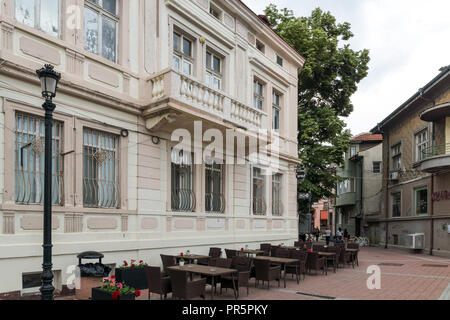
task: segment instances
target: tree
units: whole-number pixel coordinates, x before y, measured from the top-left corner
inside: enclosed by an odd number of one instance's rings
[[[343,164],[343,153],[348,150],[351,136],[350,131],[346,129],[345,118],[349,116],[354,109],[350,98],[357,90],[357,84],[368,75],[369,50],[353,51],[347,41],[353,37],[349,23],[336,23],[335,17],[329,12],[323,12],[320,8],[314,9],[310,17],[295,17],[292,11],[285,8],[280,10],[272,4],[265,9],[265,13],[270,22],[273,29],[303,56],[307,59],[305,65],[299,76],[298,117],[299,131],[298,135],[299,155],[307,171],[305,180],[299,182],[299,188],[302,193],[311,192],[313,203],[324,197],[332,197],[337,184],[341,179],[335,175],[335,166]],[[300,212],[307,212],[308,201],[304,200],[300,202]]]

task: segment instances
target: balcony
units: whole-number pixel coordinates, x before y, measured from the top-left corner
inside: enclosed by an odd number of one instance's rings
[[[336,201],[336,207],[357,205],[356,204],[356,194],[355,192],[352,192],[343,194],[337,196]]]
[[[428,122],[434,122],[442,119],[446,117],[450,117],[450,102],[446,102],[435,106],[424,111],[420,116],[421,120]]]
[[[146,123],[146,127],[150,130],[163,129],[169,131],[181,127],[185,128],[195,120],[203,120],[215,127],[230,128],[240,128],[246,130],[267,129],[267,114],[243,103],[231,97],[224,92],[212,89],[203,83],[189,76],[184,75],[174,70],[167,70],[146,80],[146,84],[149,88],[148,104],[143,113]]]
[[[450,142],[449,144],[434,146],[424,150],[422,154],[422,159],[420,163],[420,168],[423,172],[430,173],[437,173],[441,171],[450,169]]]

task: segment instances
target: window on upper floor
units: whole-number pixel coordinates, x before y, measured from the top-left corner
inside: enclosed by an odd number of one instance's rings
[[[429,147],[429,133],[428,129],[425,129],[415,134],[415,161],[419,161],[424,160],[426,156],[426,152]]]
[[[392,156],[392,170],[395,171],[400,171],[401,169],[402,161],[401,148],[401,144],[397,144],[391,148]]]
[[[355,191],[355,182],[354,178],[351,178],[344,181],[338,183],[337,191],[337,195],[340,195],[348,193],[354,193]]]
[[[372,172],[376,174],[380,174],[381,172],[381,166],[382,162],[376,161],[378,162],[373,162],[372,165]]]
[[[282,174],[274,174],[272,177],[272,215],[275,216],[282,216],[283,214],[282,192]]]
[[[357,147],[355,146],[351,146],[350,149],[350,158],[352,158],[357,155]]]
[[[119,136],[106,132],[85,128],[83,131],[83,203],[84,207],[93,208],[120,208],[119,159]]]
[[[278,92],[273,92],[272,105],[272,129],[277,132],[281,131],[280,130],[280,123],[281,103],[281,96]]]
[[[45,158],[44,154],[45,148],[44,138],[45,134],[45,123],[43,118],[31,115],[20,113],[16,113],[15,118],[15,202],[22,205],[43,204],[44,200],[44,176]],[[61,153],[62,151],[62,123],[53,120],[52,146],[52,205],[63,205],[63,165]]]
[[[401,210],[402,212],[401,205],[401,192],[391,193],[391,203],[392,217],[401,217]]]
[[[224,195],[224,165],[215,161],[208,161],[210,162],[205,164],[205,208],[206,212],[223,213],[225,208]]]
[[[280,55],[276,54],[276,63],[281,66],[283,67],[284,61],[284,60]]]
[[[97,54],[113,62],[117,62],[117,46],[119,17],[118,14],[117,0],[85,0],[84,17],[85,28],[84,35],[84,49],[92,53]]]
[[[171,205],[172,211],[185,212],[193,212],[195,208],[194,177],[193,157],[191,153],[187,153],[182,150],[173,149],[171,155]]]
[[[60,33],[60,0],[15,0],[15,19],[19,22],[42,31],[54,37],[59,37]]]
[[[259,81],[255,79],[254,82],[254,101],[253,105],[255,109],[263,110],[264,98],[264,85]]]
[[[265,46],[262,42],[257,39],[256,40],[256,47],[260,52],[265,53]]]
[[[414,190],[415,204],[415,211],[416,215],[427,215],[428,213],[428,188],[426,187],[421,187],[423,188],[418,188]]]
[[[222,15],[222,11],[216,6],[211,2],[210,5],[210,11],[209,9],[210,14],[216,18],[216,19],[221,20]]]
[[[192,75],[193,73],[194,58],[193,57],[193,41],[180,33],[174,32],[173,35],[173,68],[187,75]]]
[[[253,174],[252,181],[253,185],[252,206],[252,211],[254,215],[266,215],[267,208],[265,199],[266,177],[263,173],[262,169],[254,167],[253,170]]]
[[[222,70],[223,66],[222,58],[211,52],[207,50],[206,55],[206,81],[207,85],[216,90],[222,90],[222,80],[223,74]]]

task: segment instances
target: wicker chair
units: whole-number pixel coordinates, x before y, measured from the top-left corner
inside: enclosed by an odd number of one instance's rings
[[[346,251],[344,246],[339,246],[339,247],[341,250],[339,257],[338,263],[338,267],[340,263],[341,264],[345,267],[346,264],[352,264],[352,265],[354,269],[354,264],[352,259],[352,255],[351,253]]]
[[[238,255],[238,251],[237,250],[225,249],[226,257],[230,259],[231,259],[236,256]]]
[[[302,250],[291,250],[289,251],[290,255],[289,258],[298,260],[298,263],[294,265],[286,265],[286,273],[288,274],[297,275],[297,283],[299,283],[299,278],[300,274],[303,274],[303,279],[305,279],[307,271],[307,254]]]
[[[359,251],[360,247],[358,243],[348,243],[347,246],[348,249],[358,249],[358,251]],[[356,252],[352,255],[352,258],[357,265],[359,266],[358,253],[360,252]]]
[[[247,288],[247,297],[249,294],[249,282],[252,263],[251,259],[247,257],[239,256],[235,256],[232,260],[231,268],[238,270],[238,274],[234,276],[234,287],[233,284],[233,277],[227,276],[221,277],[221,293],[223,288],[227,289],[228,288],[232,289],[235,288],[237,289],[237,295],[239,298],[239,290],[242,286]]]
[[[177,265],[176,258],[173,256],[171,256],[160,254],[163,266],[163,275],[166,276],[168,275],[168,267],[175,266]]]
[[[204,301],[205,297],[205,293],[206,279],[201,279],[193,281],[188,281],[187,271],[173,270],[169,269],[168,271],[170,276],[172,288],[172,297],[176,298],[189,300],[197,297],[201,297]]]
[[[313,251],[316,252],[325,252],[325,248],[324,245],[323,245],[316,244],[312,246]]]
[[[305,246],[306,244],[306,249],[312,249],[313,244],[311,244],[313,243],[309,241],[307,242],[306,242]]]
[[[259,286],[259,281],[263,281],[263,285],[264,285],[264,281],[267,281],[267,288],[270,289],[270,281],[276,280],[278,281],[278,285],[280,288],[281,272],[281,267],[279,266],[271,266],[270,261],[266,260],[254,260],[253,262],[255,267],[256,277],[255,287]]]
[[[318,253],[316,252],[309,252],[308,255],[307,263],[309,272],[313,269],[314,269],[316,273],[316,275],[318,270],[322,269],[323,273],[326,273],[325,262],[325,257],[319,257]]]
[[[341,247],[331,246],[326,248],[326,252],[334,253],[337,255],[333,257],[327,257],[327,264],[328,266],[332,266],[331,265],[329,262],[332,262],[334,270],[336,271],[337,266],[338,268],[339,259],[341,251]]]
[[[163,295],[166,299],[168,293],[172,292],[171,282],[170,277],[164,275],[164,272],[161,271],[160,267],[146,266],[145,269],[148,284],[149,292],[148,297],[150,301],[150,293],[155,293],[160,295],[160,299],[163,300]]]
[[[215,248],[211,247],[208,254],[209,258],[199,259],[198,260],[198,264],[201,265],[209,265],[209,261],[212,259],[216,259],[221,257],[222,251],[222,249],[220,248]]]
[[[211,258],[209,261],[209,266],[211,266],[221,268],[231,268],[232,260],[233,259],[217,258]],[[212,286],[212,277],[210,276],[201,276],[207,280],[207,284]],[[220,275],[219,277],[216,277],[214,284],[214,290],[216,291],[217,282],[218,283],[219,283],[221,279]]]
[[[294,243],[294,247],[300,248],[300,249],[304,248],[304,244],[305,245],[303,241],[295,241]]]
[[[277,250],[275,252],[275,257],[284,258],[289,258],[290,254],[288,249],[284,248],[277,248]]]
[[[276,257],[276,253],[279,248],[280,247],[276,246],[271,245],[270,254],[270,256],[275,257]]]
[[[271,244],[264,243],[266,244],[261,244],[260,246],[260,250],[263,251],[264,251],[264,256],[270,256],[271,248]]]

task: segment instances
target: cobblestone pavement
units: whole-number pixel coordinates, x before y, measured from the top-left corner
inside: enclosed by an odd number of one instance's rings
[[[450,300],[450,259],[436,257],[423,254],[416,254],[405,251],[379,248],[362,248],[359,254],[359,266],[353,267],[349,265],[339,268],[335,274],[330,267],[326,276],[321,273],[317,275],[307,275],[305,280],[301,280],[299,284],[288,274],[286,289],[282,280],[280,289],[276,281],[272,281],[270,290],[261,287],[257,289],[253,279],[250,283],[250,293],[248,297],[245,288],[241,288],[240,300],[439,300]],[[367,273],[368,266],[377,265],[381,270],[381,290],[368,290],[367,285],[367,279],[372,275]],[[223,294],[214,298],[218,300],[229,300],[234,299],[233,290],[224,291]],[[145,290],[139,300],[148,300],[148,295]],[[208,285],[206,298],[210,300],[210,290]],[[159,299],[159,296],[152,296],[152,300]],[[64,299],[72,299],[68,297]]]

